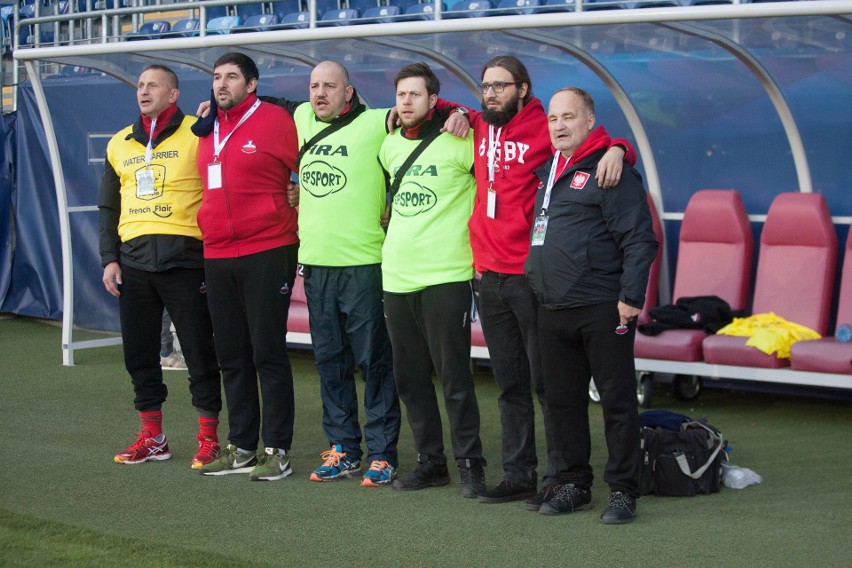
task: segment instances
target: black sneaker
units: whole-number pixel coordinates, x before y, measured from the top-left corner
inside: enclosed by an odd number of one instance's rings
[[[486,492],[485,476],[482,464],[479,460],[465,459],[459,465],[461,489],[460,487],[460,495],[464,498],[476,498]]]
[[[579,487],[572,483],[570,484],[560,484],[555,487],[552,498],[542,504],[538,512],[547,515],[558,515],[570,513],[591,508],[591,493],[589,489]]]
[[[527,510],[535,511],[539,511],[542,504],[552,498],[555,490],[558,486],[557,484],[550,484],[544,486],[536,495],[526,501],[526,506]]]
[[[611,491],[608,504],[601,516],[601,522],[604,524],[624,524],[632,522],[636,516],[636,499],[621,491]]]
[[[483,503],[502,503],[526,499],[535,495],[535,486],[531,486],[517,485],[508,480],[502,480],[494,489],[486,491],[478,496],[478,502]]]
[[[447,464],[431,460],[430,457],[418,456],[418,462],[413,472],[407,476],[394,480],[392,485],[393,489],[400,491],[409,491],[418,490],[430,487],[447,485],[450,481]]]

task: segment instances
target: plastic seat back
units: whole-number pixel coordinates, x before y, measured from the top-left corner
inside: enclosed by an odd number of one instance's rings
[[[466,18],[483,17],[489,15],[488,11],[492,9],[492,3],[488,0],[463,0],[452,5],[451,10],[445,13],[444,17],[449,19],[458,18]]]
[[[156,39],[169,32],[171,28],[170,22],[163,20],[158,20],[143,23],[137,32],[128,34],[127,33],[126,40],[129,41],[151,39]]]
[[[430,3],[418,3],[410,6],[405,12],[405,16],[404,20],[434,20],[434,4]],[[446,13],[446,4],[442,2],[442,13]]]
[[[193,37],[199,34],[198,33],[200,28],[200,20],[197,18],[189,18],[180,20],[173,25],[170,32],[166,35],[169,37]]]
[[[267,31],[273,28],[279,21],[277,16],[273,14],[259,14],[248,17],[244,23],[231,29],[231,33],[241,33]]]
[[[287,13],[284,18],[283,18],[279,27],[300,28],[307,28],[310,24],[310,13],[306,11]]]
[[[761,236],[752,313],[773,312],[789,321],[806,326],[824,335],[827,331],[837,255],[837,237],[825,199],[821,194],[792,192],[779,194],[770,207]]]
[[[540,0],[500,0],[496,10],[492,11],[491,15],[503,15],[526,14],[531,14],[537,12],[540,4]]]
[[[207,34],[220,34],[222,35],[230,33],[230,30],[236,26],[240,25],[241,21],[238,16],[224,16],[226,17],[215,18],[209,21],[207,25]]]
[[[724,299],[735,311],[747,307],[753,252],[753,235],[746,211],[739,193],[732,190],[702,190],[695,193],[688,202],[681,225],[673,294],[674,301],[683,297],[714,295]]]
[[[370,8],[365,11],[363,15],[364,20],[377,21],[381,23],[388,23],[398,18],[401,13],[399,7],[392,5],[387,6],[379,6]]]
[[[841,275],[836,322],[838,326],[843,323],[852,324],[852,230],[850,230],[849,235],[846,241],[842,272]]]
[[[321,21],[317,22],[319,26],[343,26],[352,24],[352,21],[357,19],[361,16],[358,11],[353,9],[333,9],[323,14]]]
[[[651,215],[653,228],[658,244],[658,249],[657,254],[650,268],[648,283],[646,289],[645,303],[642,310],[636,321],[640,324],[651,322],[651,318],[647,310],[657,306],[658,302],[659,279],[661,267],[664,242],[664,234],[659,216],[650,193],[646,192],[647,199]]]

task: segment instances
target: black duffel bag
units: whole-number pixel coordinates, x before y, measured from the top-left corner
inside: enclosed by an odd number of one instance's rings
[[[720,431],[702,420],[693,420],[688,417],[667,411],[657,411],[643,412],[639,419],[643,425],[641,438],[642,456],[640,487],[643,494],[655,494],[661,496],[691,496],[718,492],[721,486],[722,472],[722,462],[726,459],[725,442]]]

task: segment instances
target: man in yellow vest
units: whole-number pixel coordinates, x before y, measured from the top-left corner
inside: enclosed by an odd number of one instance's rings
[[[143,70],[137,85],[137,100],[141,113],[136,122],[117,133],[108,144],[99,201],[100,221],[100,251],[105,289],[118,298],[125,364],[135,390],[135,407],[143,424],[136,441],[113,458],[117,463],[132,464],[170,459],[171,452],[162,427],[162,407],[168,392],[163,380],[159,354],[161,323],[164,306],[172,317],[188,367],[192,402],[199,414],[198,450],[191,462],[191,468],[197,469],[217,458],[220,452],[217,435],[218,417],[222,405],[219,367],[213,345],[211,324],[207,306],[201,235],[195,219],[202,197],[202,186],[196,163],[198,140],[189,129],[196,119],[184,115],[176,104],[179,94],[178,78],[172,70],[162,65],[150,65]]]

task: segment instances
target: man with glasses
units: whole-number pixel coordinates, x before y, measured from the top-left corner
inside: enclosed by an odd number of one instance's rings
[[[541,101],[533,95],[530,76],[524,64],[514,56],[497,56],[483,66],[480,86],[482,113],[471,111],[470,122],[474,130],[476,197],[469,225],[475,270],[482,274],[479,286],[479,307],[485,339],[488,346],[495,380],[500,390],[498,403],[501,415],[504,479],[494,488],[479,496],[481,503],[499,503],[527,499],[527,509],[536,510],[551,494],[551,489],[557,482],[555,472],[562,470],[563,459],[554,449],[541,369],[537,333],[537,302],[524,274],[524,262],[527,258],[535,195],[539,182],[535,172],[551,155],[547,121]],[[635,163],[635,154],[627,140],[613,139],[595,174],[601,187],[611,187],[619,181],[623,160]],[[533,388],[540,403],[544,420],[548,463],[541,491],[537,494],[537,462],[534,425]],[[446,127],[454,129],[453,121],[466,120],[453,114]]]

